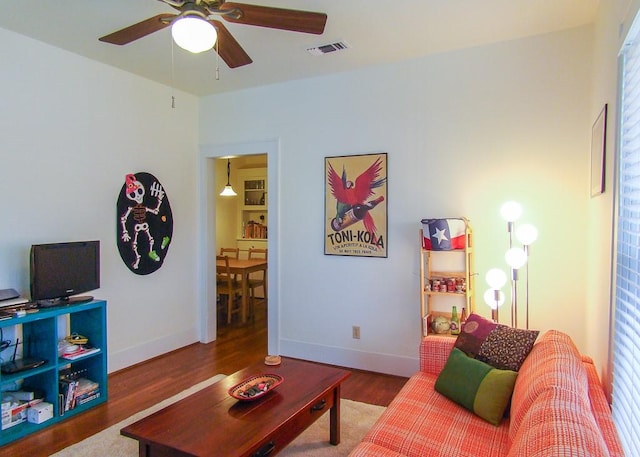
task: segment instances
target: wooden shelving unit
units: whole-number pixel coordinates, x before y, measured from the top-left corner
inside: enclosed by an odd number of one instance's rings
[[[20,334],[20,342],[24,341],[23,353],[47,361],[39,367],[15,373],[0,373],[0,384],[3,390],[11,390],[20,385],[41,390],[44,394],[44,401],[53,404],[53,417],[39,424],[25,421],[0,430],[0,446],[21,438],[70,417],[77,415],[106,401],[108,395],[107,372],[106,301],[95,300],[88,303],[53,307],[39,310],[21,317],[16,317],[0,321],[5,339],[9,333]],[[82,376],[98,383],[100,390],[99,397],[66,411],[59,405],[60,377],[66,372],[81,372]],[[59,357],[58,350],[58,342],[74,332],[87,337],[90,345],[101,350],[72,361]],[[9,347],[2,352],[4,361],[9,360],[13,348]]]
[[[241,181],[240,196],[242,199],[240,210],[240,223],[241,231],[240,236],[237,241],[238,247],[242,250],[247,250],[251,247],[260,248],[267,248],[267,242],[268,212],[267,197],[268,189],[266,168],[255,168],[251,169],[241,169],[237,171]]]
[[[420,228],[420,244],[421,248],[420,257],[420,294],[421,300],[420,315],[422,322],[422,336],[425,337],[433,332],[428,323],[437,316],[443,316],[450,319],[452,306],[457,306],[459,316],[465,307],[467,314],[475,311],[475,291],[473,267],[473,246],[472,229],[466,220],[465,239],[465,249],[444,250],[440,251],[424,249],[423,240],[423,230]]]

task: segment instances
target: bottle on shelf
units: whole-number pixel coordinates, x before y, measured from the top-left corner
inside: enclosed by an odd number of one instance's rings
[[[462,331],[463,330],[466,323],[467,317],[466,308],[464,307],[462,307],[460,318],[460,331]]]
[[[452,314],[450,326],[450,330],[452,335],[458,335],[460,332],[460,319],[459,319],[456,306],[452,306]]]
[[[352,206],[341,218],[334,218],[331,222],[332,229],[337,232],[363,219],[368,212],[384,200],[384,195],[365,203]]]

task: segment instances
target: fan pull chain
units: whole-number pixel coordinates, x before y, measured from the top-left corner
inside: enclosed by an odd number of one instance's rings
[[[216,61],[215,80],[218,81],[219,81],[219,35],[218,38],[216,41]]]
[[[174,73],[174,43],[173,38],[169,35],[171,39],[171,108],[175,110],[174,82],[175,84]]]

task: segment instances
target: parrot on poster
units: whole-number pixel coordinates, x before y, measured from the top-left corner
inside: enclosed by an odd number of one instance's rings
[[[336,220],[341,221],[344,217],[346,213],[356,205],[366,205],[366,200],[375,194],[373,189],[380,187],[386,182],[386,177],[378,178],[382,168],[382,163],[381,158],[377,158],[374,163],[356,178],[355,182],[348,180],[345,168],[343,168],[341,176],[335,171],[331,163],[328,163],[328,180],[332,194],[336,200]],[[363,221],[366,230],[374,235],[377,229],[371,215],[367,212],[364,216]]]

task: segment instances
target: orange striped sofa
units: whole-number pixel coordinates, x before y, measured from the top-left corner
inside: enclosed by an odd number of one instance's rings
[[[523,457],[624,456],[612,419],[611,413],[592,360],[580,354],[569,336],[552,329],[539,338],[518,372],[508,416],[498,426],[494,426],[436,392],[434,386],[437,376],[444,366],[455,342],[454,338],[433,335],[423,340],[420,347],[420,371],[413,375],[358,446],[351,452],[350,457],[374,456],[378,457],[425,456],[456,457],[489,457],[496,456]]]

